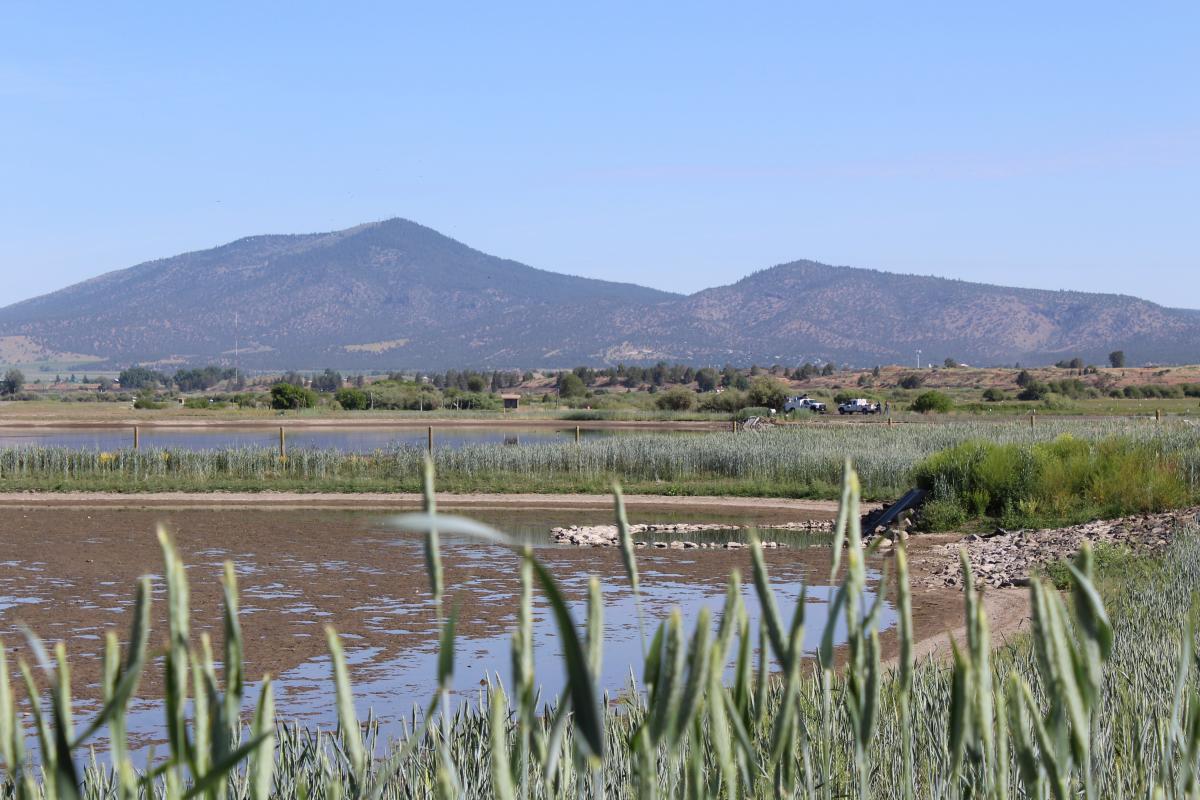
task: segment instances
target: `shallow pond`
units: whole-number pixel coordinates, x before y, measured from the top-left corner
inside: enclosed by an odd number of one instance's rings
[[[50,642],[65,640],[73,662],[75,692],[84,707],[95,708],[104,630],[115,629],[123,636],[128,625],[135,578],[162,571],[153,529],[160,522],[173,532],[192,586],[193,636],[208,631],[220,647],[220,573],[225,559],[237,564],[249,676],[275,675],[280,716],[330,727],[334,720],[332,685],[323,629],[332,624],[343,638],[361,714],[370,709],[390,728],[429,698],[435,686],[437,629],[419,535],[395,531],[378,513],[314,510],[229,510],[9,509],[0,545],[0,635],[12,646],[19,637],[17,623],[22,621]],[[610,523],[609,511],[477,510],[470,515],[526,538],[560,583],[578,622],[583,622],[588,578],[596,574],[602,581],[605,610],[604,688],[616,695],[627,686],[631,667],[641,679],[641,645],[634,605],[616,549],[578,549],[551,544],[548,532],[553,525]],[[468,700],[490,675],[510,679],[509,650],[519,597],[518,558],[506,549],[443,536],[447,603],[459,609],[455,678],[455,694]],[[731,569],[750,575],[748,551],[639,549],[646,619],[657,621],[679,606],[689,629],[704,604],[718,617]],[[808,584],[806,648],[814,649],[824,627],[830,592],[826,585],[830,553],[823,538],[771,532],[782,547],[765,551],[781,612],[790,619],[803,584]],[[535,595],[535,653],[538,679],[546,701],[562,691],[563,675],[554,623],[543,600]],[[678,510],[632,513],[632,522],[778,523],[792,520],[778,512],[716,514]],[[162,718],[151,700],[143,700],[134,719],[134,733],[153,739]],[[156,576],[153,643],[160,641],[165,627],[165,588]],[[161,690],[161,665],[150,665],[140,696],[154,699]],[[757,631],[758,604],[752,590],[742,591]],[[882,616],[885,628],[895,624],[890,605]],[[879,575],[872,571],[869,590],[873,591]]]

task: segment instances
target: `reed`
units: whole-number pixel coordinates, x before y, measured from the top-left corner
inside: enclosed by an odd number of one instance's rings
[[[806,657],[804,603],[789,620],[779,615],[761,548],[752,544],[751,579],[763,612],[753,620],[741,602],[740,575],[731,575],[728,596],[714,626],[706,610],[689,625],[677,611],[645,629],[643,662],[632,669],[630,689],[614,704],[597,686],[603,626],[599,593],[593,584],[581,626],[546,566],[518,541],[477,522],[436,512],[430,488],[426,510],[394,520],[397,527],[426,534],[432,593],[441,597],[439,533],[474,537],[521,553],[521,589],[508,690],[495,681],[474,701],[451,706],[447,689],[454,666],[454,611],[443,615],[441,652],[428,706],[397,741],[381,743],[377,719],[360,720],[354,712],[352,680],[336,631],[327,631],[339,727],[331,733],[276,722],[270,680],[264,678],[257,708],[247,713],[235,574],[226,570],[223,655],[218,668],[210,641],[191,637],[187,578],[169,537],[160,534],[169,614],[163,651],[150,648],[150,582],[140,582],[128,642],[107,639],[102,711],[80,726],[73,721],[68,659],[61,644],[51,653],[31,631],[14,673],[0,643],[0,798],[204,798],[621,797],[1007,798],[1200,797],[1200,698],[1195,667],[1197,627],[1191,595],[1200,587],[1200,539],[1182,535],[1162,562],[1147,563],[1138,580],[1098,585],[1090,549],[1085,548],[1071,567],[1070,601],[1037,579],[1031,587],[1032,629],[1018,641],[995,649],[965,555],[965,640],[949,661],[914,661],[907,561],[901,552],[890,577],[900,614],[898,663],[881,662],[880,600],[863,609],[866,555],[858,526],[858,476],[846,467],[842,483],[845,502],[834,537],[846,547],[830,568],[838,587],[815,659]],[[123,731],[143,669],[161,654],[165,673],[164,751],[136,770]],[[557,627],[566,681],[562,696],[543,704],[537,692],[531,639],[536,589]],[[103,728],[111,734],[107,764],[88,750],[90,741]],[[631,550],[624,561],[631,592],[640,591],[636,560]],[[37,740],[37,754],[24,751],[27,731]],[[24,718],[16,684],[32,702]],[[835,625],[846,633],[845,645],[835,649]]]
[[[977,440],[1023,448],[1068,434],[1080,442],[1120,438],[1169,457],[1193,492],[1200,484],[1200,428],[1185,422],[1158,425],[1125,420],[1087,422],[1054,420],[1030,427],[1010,423],[959,422],[936,425],[847,425],[795,426],[759,432],[674,435],[656,434],[601,437],[579,443],[551,443],[517,446],[479,445],[433,450],[441,487],[456,491],[606,491],[614,480],[639,491],[659,493],[712,493],[838,497],[844,459],[854,461],[864,496],[883,499],[909,488],[913,467],[933,454]],[[420,491],[425,447],[399,447],[362,454],[291,448],[285,458],[273,449],[235,449],[211,451],[132,449],[108,452],[25,447],[0,449],[0,489],[103,489],[126,492],[162,490],[264,489],[285,488],[300,491]]]

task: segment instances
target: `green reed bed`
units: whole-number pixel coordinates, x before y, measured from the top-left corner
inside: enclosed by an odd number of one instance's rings
[[[969,519],[992,518],[1009,527],[1052,526],[1102,517],[1110,518],[1182,507],[1200,500],[1200,449],[1186,439],[1170,437],[1137,438],[1126,435],[1090,440],[1065,434],[1051,441],[1025,444],[968,441],[930,456],[913,469],[913,481],[932,492],[932,498],[924,510],[925,521],[930,528],[953,528]]]
[[[1026,446],[1068,433],[1082,441],[1121,436],[1178,457],[1196,485],[1200,447],[1200,428],[1184,422],[1164,423],[1120,420],[1089,422],[1055,420],[1026,424],[974,422],[887,425],[795,426],[758,432],[675,435],[624,435],[583,441],[515,446],[477,445],[433,450],[441,488],[453,492],[604,491],[616,479],[631,491],[670,494],[723,494],[836,498],[843,460],[850,457],[858,467],[865,497],[885,499],[909,487],[912,467],[934,453],[974,440]],[[147,491],[170,490],[419,491],[423,448],[408,447],[355,455],[329,450],[291,449],[284,457],[272,449],[96,451],[21,447],[0,450],[0,489]]]
[[[790,620],[779,616],[760,548],[752,546],[752,581],[764,612],[753,621],[742,604],[736,571],[715,630],[706,610],[689,626],[677,611],[660,621],[642,620],[644,661],[630,668],[633,685],[615,704],[602,695],[595,680],[602,659],[603,601],[593,580],[583,620],[574,618],[553,577],[535,555],[492,528],[435,512],[428,469],[425,512],[396,520],[398,528],[424,532],[430,585],[442,622],[441,652],[427,708],[412,717],[411,728],[376,758],[378,726],[356,718],[350,676],[336,631],[327,630],[339,726],[332,733],[301,729],[276,720],[269,680],[256,709],[246,709],[234,569],[226,569],[224,635],[219,660],[209,639],[190,637],[187,577],[169,539],[162,534],[169,630],[151,637],[149,578],[140,582],[133,626],[125,648],[110,634],[104,662],[103,709],[92,721],[72,721],[69,659],[61,643],[51,656],[32,632],[15,674],[0,654],[0,796],[24,798],[425,798],[696,797],[915,798],[1194,798],[1200,796],[1200,702],[1193,595],[1200,587],[1200,545],[1194,531],[1181,535],[1163,559],[1097,582],[1089,549],[1070,568],[1073,584],[1066,598],[1038,579],[1030,590],[1031,632],[995,650],[981,599],[971,587],[964,592],[966,641],[947,662],[915,661],[907,561],[902,548],[889,565],[886,591],[900,613],[896,665],[882,665],[878,604],[862,607],[867,571],[858,520],[858,479],[847,469],[830,575],[838,587],[816,658],[803,657],[804,603]],[[443,612],[439,530],[512,547],[521,553],[521,584],[507,690],[495,682],[473,702],[450,707],[447,690],[454,670],[455,612]],[[135,770],[124,738],[125,714],[146,663],[164,654],[164,745],[145,769]],[[558,630],[567,686],[559,698],[540,698],[532,651],[535,588]],[[36,759],[24,751],[14,683],[36,699],[32,724],[40,745]],[[629,592],[640,591],[636,558],[618,493],[616,507]],[[113,734],[107,755],[88,755],[89,739],[101,725]],[[846,645],[833,647],[836,625],[845,627]]]

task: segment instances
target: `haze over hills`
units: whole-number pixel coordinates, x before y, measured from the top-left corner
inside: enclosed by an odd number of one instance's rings
[[[324,234],[256,236],[211,249],[142,264],[0,309],[0,345],[42,359],[95,357],[110,365],[233,363],[235,348],[241,367],[262,369],[339,367],[344,369],[565,367],[580,364],[653,362],[794,364],[825,360],[856,365],[912,361],[919,347],[928,361],[951,357],[975,364],[1041,363],[1076,356],[1101,364],[1110,350],[1125,349],[1133,363],[1200,361],[1200,311],[1172,309],[1123,295],[1020,289],[798,261],[757,272],[733,284],[685,296],[639,286],[563,275],[485,254],[413,222],[395,219]]]

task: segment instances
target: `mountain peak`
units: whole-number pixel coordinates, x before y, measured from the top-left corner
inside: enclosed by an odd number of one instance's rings
[[[1017,289],[797,260],[760,270],[732,284],[684,296],[638,286],[559,274],[489,255],[409,219],[390,218],[328,233],[252,236],[211,249],[148,262],[0,309],[0,336],[24,337],[44,352],[87,354],[109,363],[230,363],[236,345],[243,368],[340,368],[563,367],[618,358],[640,361],[675,360],[699,364],[831,361],[862,365],[908,360],[916,347],[935,358],[952,357],[980,364],[1045,362],[1070,355],[1099,363],[1110,350],[1125,349],[1138,361],[1193,361],[1200,346],[1200,312],[1167,309],[1142,300],[1114,295]]]

